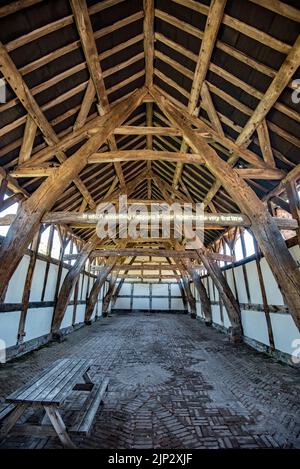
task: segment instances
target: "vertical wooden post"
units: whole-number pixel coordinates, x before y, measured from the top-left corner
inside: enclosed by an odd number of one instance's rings
[[[210,300],[208,296],[205,288],[198,273],[194,271],[191,272],[192,279],[197,290],[199,294],[200,299],[205,323],[208,327],[212,325],[212,313]]]
[[[296,184],[295,181],[291,181],[286,184],[286,189],[292,216],[298,221],[298,227],[296,231],[297,236],[298,244],[300,244],[300,204],[299,197]]]
[[[264,281],[261,267],[260,262],[261,258],[261,254],[255,238],[254,237],[254,242],[256,254],[256,266],[260,285],[263,302],[263,306],[266,318],[270,347],[271,351],[275,349],[275,345],[273,332],[270,314],[270,311],[268,303],[267,298]]]
[[[43,287],[41,297],[41,301],[44,301],[47,284],[50,266],[51,260],[50,262],[51,257],[51,253],[53,241],[54,233],[54,225],[50,225],[50,231],[47,244],[46,253],[47,258]]]
[[[248,303],[251,304],[251,298],[249,285],[247,273],[245,264],[242,264],[242,267],[245,284],[247,297]],[[242,228],[240,228],[240,236],[242,249],[243,257],[245,258],[247,257],[247,253],[246,248],[244,234],[244,229]]]
[[[66,309],[70,301],[76,282],[78,282],[79,276],[84,266],[92,251],[96,246],[99,239],[95,234],[83,247],[76,260],[74,264],[68,272],[61,287],[55,308],[53,320],[52,325],[52,333],[57,334],[64,316]]]
[[[191,313],[190,314],[192,319],[196,318],[196,302],[194,297],[191,291],[190,285],[188,277],[183,275],[182,277],[182,281],[183,285],[186,295],[188,301],[191,309]]]
[[[108,311],[109,305],[113,295],[116,284],[117,279],[118,275],[118,272],[115,272],[111,277],[108,290],[103,300],[102,313],[103,317],[107,317],[108,315]]]
[[[116,261],[115,259],[114,263],[109,264],[103,267],[94,283],[89,296],[86,307],[85,316],[85,323],[89,325],[90,323],[91,325],[91,319],[97,299],[100,291],[107,277],[113,268]]]
[[[188,311],[188,304],[187,299],[184,288],[182,282],[182,280],[180,280],[179,279],[178,284],[181,294],[184,307],[184,311],[185,309],[187,313]]]
[[[199,250],[198,254],[212,280],[217,288],[219,292],[220,298],[223,302],[226,308],[231,325],[229,330],[230,338],[235,344],[241,340],[242,332],[242,326],[241,322],[240,309],[238,304],[218,264],[214,261],[204,254]]]

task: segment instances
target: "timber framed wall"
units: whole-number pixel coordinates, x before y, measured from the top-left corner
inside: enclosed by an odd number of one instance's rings
[[[260,282],[257,270],[256,254],[235,264],[221,268],[231,289],[239,303],[241,312],[241,318],[243,329],[243,340],[250,345],[259,350],[274,354],[282,360],[291,364],[291,355],[295,350],[295,341],[300,339],[300,334],[284,302],[277,284],[265,258],[258,260],[261,269],[262,283]],[[218,291],[209,276],[205,275],[202,279],[211,303],[213,324],[218,329],[227,332],[230,327],[230,323],[226,309],[220,299]],[[204,320],[201,304],[197,290],[192,285],[192,289],[196,299],[198,317]],[[300,267],[300,248],[298,244],[288,249]],[[262,284],[265,291],[267,303],[263,301]]]
[[[6,351],[8,359],[37,348],[51,340],[51,327],[55,304],[55,295],[59,278],[59,288],[71,266],[63,262],[60,270],[60,261],[38,253],[33,273],[28,308],[25,316],[24,331],[25,335],[19,335],[20,321],[23,307],[22,298],[32,251],[28,249],[28,253],[23,258],[9,283],[5,298],[5,302],[0,305],[0,339],[4,341],[7,348]],[[80,275],[77,286],[74,290],[62,322],[60,330],[65,334],[70,332],[84,324],[84,318],[87,299],[96,277],[85,270]],[[102,303],[103,289],[102,289],[92,315],[92,320],[102,314]]]
[[[172,282],[150,283],[128,282],[123,283],[112,311],[129,310],[160,312],[164,312],[168,311],[173,312],[187,312],[184,307],[180,290],[178,284]]]

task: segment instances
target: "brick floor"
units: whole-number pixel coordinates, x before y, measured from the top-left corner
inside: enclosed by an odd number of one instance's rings
[[[263,355],[244,345],[233,346],[224,335],[185,315],[159,314],[132,314],[116,316],[101,320],[89,327],[85,327],[73,333],[62,344],[54,343],[0,368],[0,399],[24,383],[47,365],[62,357],[87,357],[95,359],[92,374],[96,377],[104,374],[110,377],[109,390],[102,409],[98,413],[90,438],[75,438],[76,445],[87,448],[245,448],[270,447],[300,448],[300,379],[298,371]],[[61,446],[56,438],[43,439],[11,436],[2,443],[2,447],[52,448]]]

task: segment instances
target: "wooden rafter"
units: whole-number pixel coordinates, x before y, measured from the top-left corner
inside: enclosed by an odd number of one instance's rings
[[[5,47],[0,43],[0,70],[5,77],[12,88],[18,96],[23,105],[26,109],[34,123],[39,127],[47,143],[51,146],[57,144],[59,140],[55,132],[49,123],[26,84],[22,78],[20,73],[8,54]],[[95,204],[88,190],[82,182],[77,176],[73,182],[92,208],[94,208]],[[64,152],[58,152],[56,156],[61,163],[67,160]]]
[[[90,76],[94,86],[94,93],[96,93],[98,100],[98,109],[100,116],[106,114],[110,108],[102,72],[98,57],[98,53],[91,23],[87,6],[85,0],[70,0],[78,31],[81,41]],[[124,189],[126,186],[121,164],[117,162],[115,164],[115,169],[119,179],[121,187]],[[110,136],[108,140],[108,144],[111,150],[117,150],[117,145],[114,136]],[[92,103],[92,91],[87,91],[83,105],[86,107],[86,101],[88,101],[88,105]],[[90,81],[88,87],[92,88]],[[81,108],[81,115],[83,112]]]

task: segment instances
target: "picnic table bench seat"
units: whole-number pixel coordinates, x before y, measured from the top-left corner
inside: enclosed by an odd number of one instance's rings
[[[92,381],[89,375],[89,370],[93,362],[92,360],[71,358],[59,360],[47,368],[37,377],[30,380],[23,386],[12,393],[6,398],[6,402],[0,407],[0,418],[3,422],[1,433],[5,436],[14,426],[17,433],[32,434],[43,437],[49,429],[49,435],[57,434],[64,447],[74,447],[69,434],[88,435],[92,427],[97,412],[108,386],[109,378],[104,378],[96,383]],[[72,400],[74,391],[85,391],[87,396],[80,409],[75,412],[75,419],[71,428],[67,429],[60,412],[67,400]],[[46,411],[41,425],[15,425],[20,418],[29,407],[42,408]],[[48,417],[51,425],[44,425]]]
[[[10,404],[5,402],[1,405],[0,406],[0,423],[6,417],[15,409],[15,405],[14,404]]]

